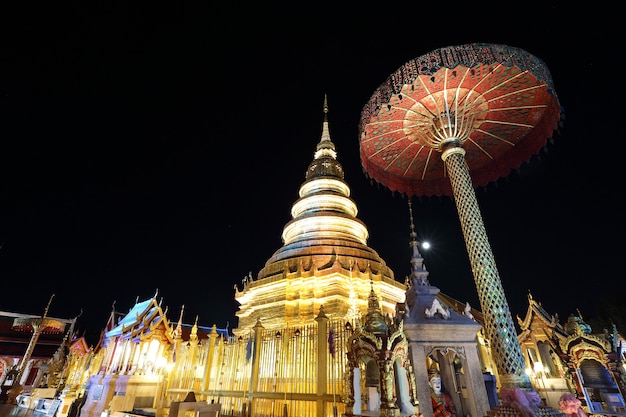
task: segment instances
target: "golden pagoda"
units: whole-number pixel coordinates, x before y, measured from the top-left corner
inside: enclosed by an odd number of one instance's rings
[[[393,272],[375,250],[367,246],[368,228],[357,216],[358,210],[356,204],[350,197],[350,188],[344,179],[344,173],[329,133],[327,98],[325,98],[323,127],[320,141],[306,172],[306,177],[299,190],[299,199],[292,205],[291,212],[292,219],[284,226],[282,234],[283,245],[268,260],[255,278],[244,279],[243,289],[236,288],[235,300],[240,304],[238,313],[238,328],[232,331],[236,334],[247,334],[260,319],[264,328],[269,329],[312,324],[322,305],[328,318],[357,319],[367,312],[371,280],[375,292],[381,297],[380,304],[384,314],[394,314],[396,304],[404,301],[406,288],[404,284],[396,281]]]

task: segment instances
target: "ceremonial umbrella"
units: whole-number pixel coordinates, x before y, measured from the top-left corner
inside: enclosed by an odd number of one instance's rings
[[[360,153],[362,165],[368,176],[390,189],[410,196],[453,195],[446,166],[438,154],[451,146],[462,146],[466,154],[465,158],[475,186],[483,186],[507,174],[541,150],[557,126],[560,116],[559,103],[553,88],[550,73],[542,61],[523,50],[504,45],[484,44],[471,44],[442,48],[405,63],[378,88],[362,110],[360,124]]]
[[[32,331],[33,333],[26,351],[19,365],[18,376],[21,377],[30,359],[40,335],[43,333],[61,333],[65,330],[66,324],[59,320],[47,317],[47,316],[54,294],[50,298],[50,299],[45,309],[44,314],[40,317],[23,317],[15,318],[12,327],[12,329],[20,331]],[[19,381],[19,377],[15,379]]]
[[[441,48],[407,62],[396,71],[376,90],[362,110],[359,127],[360,157],[366,175],[390,189],[411,196],[450,195],[454,197],[485,321],[484,325],[491,343],[502,385],[506,387],[531,387],[525,371],[524,361],[476,199],[474,187],[484,185],[505,175],[540,151],[557,127],[561,114],[560,107],[548,69],[540,59],[521,49],[505,45],[475,43]]]

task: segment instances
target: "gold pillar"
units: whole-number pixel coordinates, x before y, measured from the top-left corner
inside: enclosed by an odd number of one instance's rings
[[[317,342],[318,346],[317,357],[317,391],[318,397],[327,393],[327,374],[328,368],[327,359],[328,345],[329,319],[325,314],[324,309],[322,304],[318,316],[314,319],[318,324]],[[319,416],[325,415],[324,405],[324,401],[320,400],[317,403],[317,410],[316,414]]]
[[[258,383],[259,369],[260,366],[259,361],[261,350],[261,345],[260,343],[263,329],[263,327],[259,319],[254,327],[253,340],[254,341],[253,348],[250,382],[249,391],[249,403],[248,416],[256,416],[255,408],[255,404],[252,399]]]

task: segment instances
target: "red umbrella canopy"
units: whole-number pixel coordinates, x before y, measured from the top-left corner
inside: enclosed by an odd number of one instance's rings
[[[32,332],[38,329],[43,333],[61,333],[65,330],[66,324],[62,321],[46,317],[38,318],[15,318],[11,329],[19,331],[25,331]]]
[[[483,186],[509,173],[542,149],[557,128],[561,113],[557,96],[553,88],[551,76],[546,66],[541,60],[521,49],[498,44],[469,44],[442,48],[407,62],[395,72],[376,90],[362,110],[359,128],[361,162],[366,174],[391,190],[410,195],[452,195],[452,189],[440,153],[451,145],[462,146],[474,186]]]

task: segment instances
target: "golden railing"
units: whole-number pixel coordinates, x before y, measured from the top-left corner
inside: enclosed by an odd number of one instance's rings
[[[343,321],[318,317],[316,324],[298,327],[287,327],[279,329],[264,329],[258,326],[246,336],[224,339],[215,334],[195,346],[185,346],[171,373],[166,398],[171,401],[181,401],[189,391],[194,391],[197,399],[222,403],[222,414],[237,416],[292,416],[307,417],[330,416],[343,413],[344,381],[346,361],[345,342],[351,334],[351,330],[345,328]],[[334,356],[329,349],[330,345],[334,348]],[[329,333],[334,343],[329,344]]]

